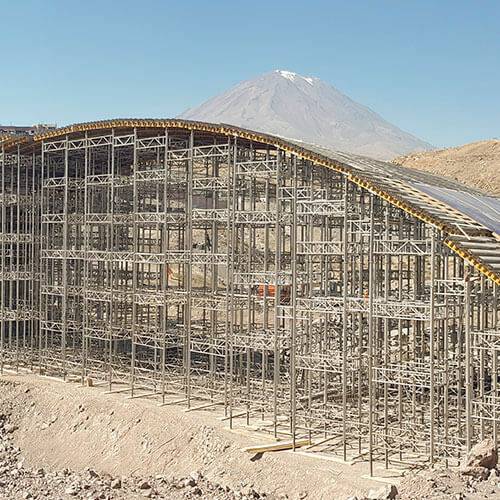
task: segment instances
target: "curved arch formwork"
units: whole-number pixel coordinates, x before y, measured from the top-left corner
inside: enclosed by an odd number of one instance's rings
[[[478,219],[428,192],[432,189],[455,190],[458,185],[379,162],[227,126],[172,120],[117,120],[77,125],[32,138],[3,140],[1,158],[1,316],[0,358],[2,369],[26,367],[65,377],[90,378],[136,396],[156,396],[164,402],[181,393],[190,408],[198,399],[225,409],[230,419],[255,419],[274,436],[311,437],[315,450],[337,452],[346,459],[363,458],[373,461],[456,461],[480,436],[497,435],[500,416],[500,391],[497,369],[500,340],[498,293],[500,262],[494,217]],[[478,192],[461,194],[480,198]]]

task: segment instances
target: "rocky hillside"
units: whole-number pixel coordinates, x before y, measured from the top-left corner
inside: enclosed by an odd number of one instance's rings
[[[411,154],[395,158],[392,162],[409,167],[448,177],[496,196],[500,196],[500,140],[489,140],[472,143],[453,148]]]

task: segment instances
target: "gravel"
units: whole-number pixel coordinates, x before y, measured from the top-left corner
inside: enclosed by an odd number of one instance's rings
[[[152,477],[113,477],[108,474],[102,474],[92,468],[79,472],[63,469],[59,471],[47,471],[42,468],[33,469],[24,466],[24,460],[20,449],[14,445],[13,435],[17,427],[8,421],[8,416],[0,413],[0,498],[13,500],[22,499],[76,499],[95,500],[157,498],[196,498],[226,500],[264,499],[269,497],[264,493],[258,492],[251,488],[243,488],[239,491],[208,481],[199,471],[194,471],[187,477],[176,478],[159,475]]]

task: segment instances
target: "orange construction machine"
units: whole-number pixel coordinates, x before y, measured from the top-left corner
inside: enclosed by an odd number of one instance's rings
[[[263,284],[259,284],[257,288],[259,298],[260,297],[264,297],[265,291],[267,286],[266,297],[275,297],[276,291],[276,286],[272,284],[267,285]],[[283,285],[280,290],[280,304],[289,304],[291,296],[291,289],[290,285]]]

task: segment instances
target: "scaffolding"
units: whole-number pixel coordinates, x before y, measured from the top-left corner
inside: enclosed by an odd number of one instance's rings
[[[498,366],[500,347],[499,275],[494,265],[500,261],[500,245],[488,229],[466,215],[415,190],[382,163],[345,155],[326,156],[323,150],[236,128],[170,120],[124,120],[69,127],[29,139],[4,140],[0,154],[1,180],[0,369],[25,367],[40,373],[105,383],[111,390],[156,397],[164,404],[175,395],[191,409],[195,401],[222,408],[231,424],[239,417],[276,437],[311,438],[311,449],[338,454],[345,460],[362,459],[374,463],[455,463],[476,440],[489,434],[498,440],[500,401]]]

